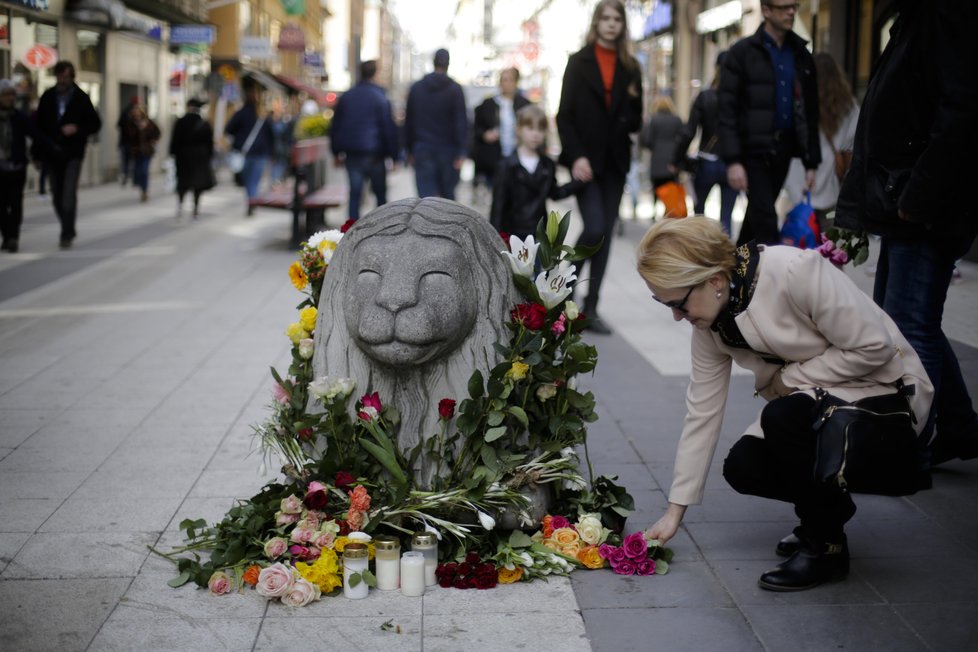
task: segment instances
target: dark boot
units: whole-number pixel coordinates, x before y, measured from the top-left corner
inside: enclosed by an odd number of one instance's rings
[[[803,536],[801,526],[795,527],[792,533],[786,536],[779,541],[776,547],[776,555],[783,557],[790,557],[797,552],[801,545],[801,540]]]
[[[849,552],[844,534],[839,543],[824,543],[812,542],[801,539],[800,548],[787,560],[761,576],[757,584],[763,589],[782,592],[807,590],[831,580],[844,579],[849,573]]]

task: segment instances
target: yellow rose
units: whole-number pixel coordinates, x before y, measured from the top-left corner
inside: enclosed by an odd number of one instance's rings
[[[576,559],[581,549],[581,543],[579,540],[569,544],[558,544],[558,552],[563,555],[572,559]]]
[[[500,567],[497,572],[497,580],[499,584],[511,584],[521,580],[524,573],[523,566],[516,566],[512,571],[504,567]]]
[[[299,314],[299,322],[304,330],[311,332],[315,330],[317,315],[317,309],[311,306],[302,309]]]
[[[345,536],[340,536],[335,539],[333,546],[333,550],[338,554],[342,554],[346,545],[349,542],[349,538]]]
[[[559,528],[554,530],[551,538],[560,545],[565,545],[575,543],[580,540],[579,534],[572,528]]]
[[[517,381],[525,379],[529,370],[529,365],[519,361],[514,361],[510,369],[506,372],[505,377],[511,380]]]
[[[289,276],[292,283],[296,288],[297,290],[301,291],[307,287],[308,283],[308,278],[299,261],[294,261],[289,268]]]
[[[599,569],[605,567],[605,560],[598,554],[598,546],[588,546],[580,550],[577,555],[577,559],[586,567],[590,569]]]
[[[301,340],[309,338],[310,336],[309,332],[305,330],[300,322],[296,322],[289,325],[286,330],[285,333],[293,343],[293,344],[298,345]]]
[[[559,551],[559,544],[551,538],[543,540],[543,545],[552,550],[556,552]]]

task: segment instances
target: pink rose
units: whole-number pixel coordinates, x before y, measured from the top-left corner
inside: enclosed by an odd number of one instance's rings
[[[316,536],[316,531],[311,529],[297,527],[291,532],[290,539],[291,542],[301,544],[306,544],[311,542]]]
[[[622,575],[634,575],[637,569],[635,563],[629,559],[625,559],[615,564],[612,564],[613,571],[617,574]]]
[[[311,602],[319,599],[321,594],[320,588],[316,585],[303,578],[300,578],[295,580],[289,589],[282,598],[282,602],[291,607],[300,607],[305,606]]]
[[[293,514],[281,512],[276,512],[276,526],[290,525],[298,522],[299,518],[299,514]]]
[[[655,574],[656,568],[656,564],[654,560],[650,559],[640,560],[636,565],[637,569],[636,574],[640,576],[647,576]]]
[[[310,545],[307,549],[307,553],[302,561],[313,562],[318,559],[321,555],[321,549],[314,545]]]
[[[281,405],[288,405],[291,400],[288,393],[277,381],[273,386],[273,397],[276,402]]]
[[[562,516],[553,516],[551,521],[551,525],[554,530],[562,528],[568,528],[572,526],[568,519]]]
[[[258,594],[269,599],[278,598],[284,596],[291,588],[295,580],[292,568],[279,562],[260,571],[256,590]]]
[[[328,488],[323,484],[317,481],[313,481],[309,483],[307,491],[303,500],[304,505],[312,510],[320,510],[325,508],[328,502]]]
[[[599,548],[599,555],[608,560],[613,565],[627,559],[623,548],[606,544],[602,544]]]
[[[280,511],[286,514],[300,514],[302,510],[302,502],[300,498],[293,494],[281,500],[280,507]]]
[[[289,547],[289,552],[292,556],[300,561],[305,561],[308,557],[310,553],[310,548],[298,544],[294,544]]]
[[[264,543],[264,553],[266,557],[273,560],[283,555],[288,549],[288,542],[283,537],[275,537]]]
[[[230,592],[232,587],[231,585],[231,581],[228,575],[222,571],[217,571],[213,573],[208,582],[208,587],[211,593],[215,595],[222,595]]]
[[[558,318],[551,327],[551,332],[554,336],[558,336],[558,337],[564,333],[566,329],[566,323],[567,319],[562,312]]]
[[[317,536],[313,542],[314,545],[322,549],[323,548],[327,549],[332,548],[335,541],[335,533],[328,531],[318,532]]]
[[[636,532],[625,537],[622,544],[623,549],[626,557],[635,560],[645,559],[647,555],[647,543],[642,532]]]

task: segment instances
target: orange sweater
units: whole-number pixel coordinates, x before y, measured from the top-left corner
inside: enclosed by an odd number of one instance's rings
[[[616,49],[608,49],[595,42],[595,53],[599,67],[605,92],[605,103],[609,109],[611,105],[611,94],[613,85],[617,53]]]

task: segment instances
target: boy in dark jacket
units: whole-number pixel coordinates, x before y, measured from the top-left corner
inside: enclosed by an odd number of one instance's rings
[[[516,115],[517,150],[500,161],[494,176],[493,198],[490,219],[491,225],[499,231],[518,236],[522,239],[534,233],[539,220],[546,217],[546,198],[555,200],[565,198],[575,193],[582,186],[581,182],[573,181],[562,186],[557,185],[555,163],[541,152],[548,125],[546,114],[539,106],[531,104],[519,110]]]

